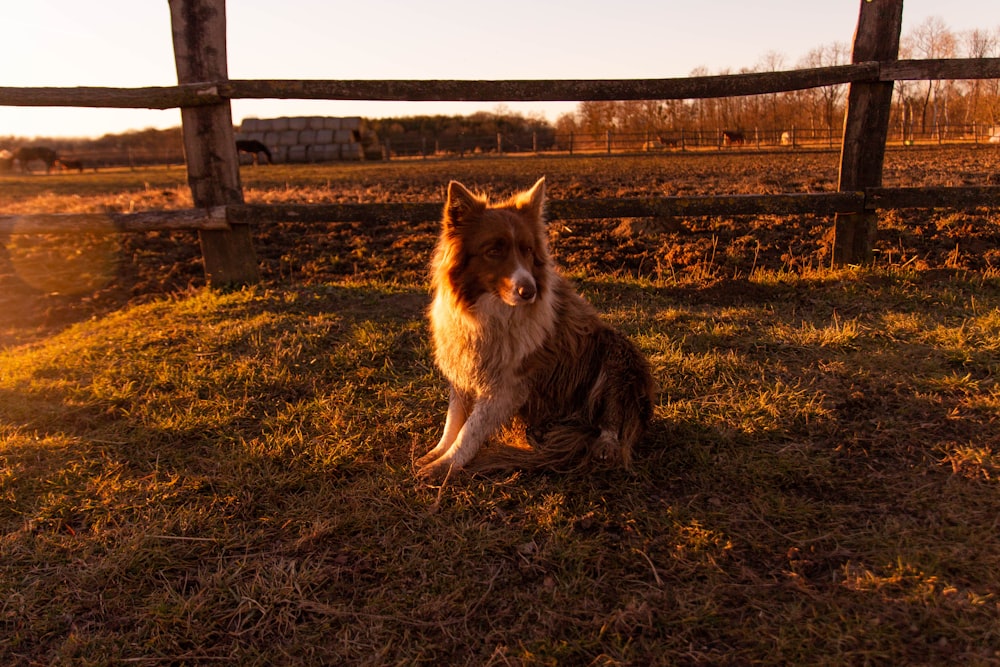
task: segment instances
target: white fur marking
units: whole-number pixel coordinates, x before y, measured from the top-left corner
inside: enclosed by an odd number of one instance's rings
[[[522,265],[518,265],[511,277],[513,286],[512,303],[511,305],[515,306],[534,303],[537,297],[536,284],[534,277],[530,271]],[[520,293],[520,289],[530,286],[532,294],[529,299],[523,298]]]

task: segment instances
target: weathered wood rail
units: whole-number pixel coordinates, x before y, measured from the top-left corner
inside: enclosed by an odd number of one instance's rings
[[[0,216],[0,234],[43,234],[137,232],[181,230],[206,230],[227,231],[231,228],[226,206],[206,208],[126,213],[38,214]]]
[[[229,104],[232,99],[303,99],[408,101],[579,101],[716,98],[786,92],[831,85],[850,84],[838,192],[825,193],[551,201],[547,211],[553,219],[721,215],[789,214],[836,215],[833,256],[836,263],[861,263],[871,260],[878,208],[994,206],[999,199],[1000,187],[928,188],[881,188],[881,176],[893,82],[903,80],[1000,79],[1000,58],[897,60],[903,0],[862,0],[851,64],[789,71],[658,79],[604,80],[417,81],[405,80],[228,80],[225,34],[225,0],[169,0],[179,84],[171,87],[121,88],[91,87],[51,88],[0,87],[0,105],[181,109],[189,178],[196,209],[122,214],[85,214],[0,216],[0,234],[25,233],[127,232],[172,229],[196,229],[200,234],[206,273],[211,284],[249,283],[257,279],[256,261],[249,233],[250,225],[282,221],[324,222],[398,219],[433,220],[441,213],[438,203],[291,205],[244,205]]]
[[[550,218],[561,220],[645,217],[733,215],[856,214],[882,209],[929,208],[962,208],[993,205],[1000,200],[1000,186],[966,186],[956,187],[870,188],[865,191],[791,194],[605,198],[548,201],[547,208]],[[379,222],[395,220],[432,221],[441,217],[441,203],[354,203],[350,204],[307,204],[231,205],[192,209],[127,213],[0,215],[0,234],[53,234],[83,232],[141,232],[163,230],[230,230],[232,225],[265,224],[276,221],[315,223],[332,222]]]
[[[538,102],[590,100],[595,101],[662,99],[703,99],[787,92],[839,84],[889,82],[906,80],[1000,79],[1000,58],[967,59],[906,60],[887,62],[872,62],[788,71],[657,79],[603,80],[229,80],[186,84],[170,87],[121,88],[101,87],[0,87],[0,105],[15,106],[86,107],[163,109],[211,105],[234,99],[299,99],[355,101],[527,101]]]

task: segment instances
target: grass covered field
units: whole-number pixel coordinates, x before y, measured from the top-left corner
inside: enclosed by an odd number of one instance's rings
[[[469,665],[830,664],[995,664],[1000,662],[1000,254],[1000,213],[984,209],[886,212],[875,267],[830,269],[823,238],[832,221],[807,217],[552,222],[552,252],[584,294],[649,356],[661,390],[652,430],[637,453],[634,471],[581,476],[520,473],[451,479],[443,488],[417,482],[411,463],[435,443],[443,423],[447,389],[432,363],[424,315],[434,224],[275,225],[254,231],[264,283],[234,293],[204,290],[195,236],[183,233],[76,239],[10,236],[0,259],[0,664],[450,664]],[[439,201],[448,178],[508,192],[546,174],[552,198],[832,190],[836,181],[836,154],[728,155],[636,158],[472,160],[243,170],[247,201]],[[182,171],[3,177],[0,214],[189,206]],[[987,184],[998,174],[996,149],[890,153],[885,185]]]

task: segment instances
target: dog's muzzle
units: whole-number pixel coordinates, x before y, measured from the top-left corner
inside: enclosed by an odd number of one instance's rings
[[[512,276],[508,303],[512,306],[526,305],[534,302],[538,293],[536,281],[530,271],[520,267]]]
[[[520,302],[526,303],[530,303],[534,301],[537,294],[537,290],[535,284],[525,284],[523,285],[519,285],[515,287],[515,295]]]

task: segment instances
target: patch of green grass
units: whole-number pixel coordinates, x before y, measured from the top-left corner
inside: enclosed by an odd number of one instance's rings
[[[443,424],[447,388],[433,367],[424,318],[427,286],[368,281],[177,296],[80,323],[43,341],[0,351],[0,663],[203,663],[219,660],[245,664],[716,664],[989,663],[1000,659],[1000,557],[997,440],[1000,282],[971,274],[929,281],[919,271],[856,269],[791,273],[758,271],[751,277],[702,285],[602,277],[579,281],[584,293],[647,352],[662,390],[652,431],[640,449],[634,471],[589,476],[522,474],[453,479],[443,488],[423,486],[414,478],[411,461],[433,445]]]

